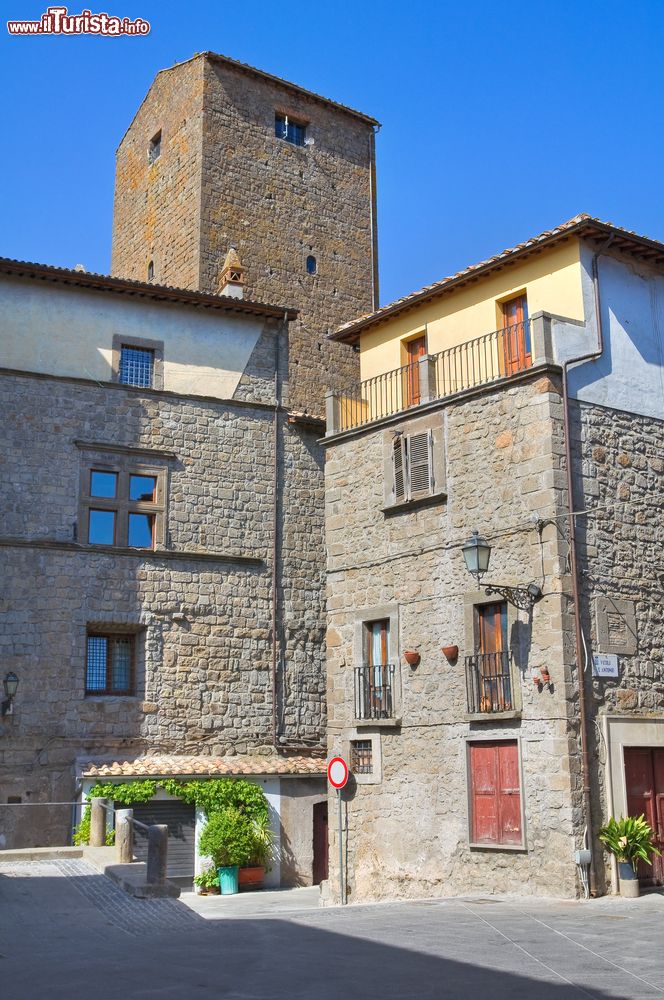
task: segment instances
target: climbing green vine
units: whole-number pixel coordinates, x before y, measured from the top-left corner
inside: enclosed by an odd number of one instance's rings
[[[120,783],[98,783],[91,787],[86,798],[100,797],[109,799],[127,806],[150,801],[160,787],[167,793],[203,810],[208,817],[230,806],[239,810],[249,818],[262,825],[266,823],[268,815],[268,803],[262,788],[258,785],[243,779],[219,778],[186,780],[165,778],[158,781],[145,780]],[[86,804],[80,824],[74,833],[74,845],[88,845],[90,834],[90,805]],[[107,845],[114,842],[114,831],[108,831],[106,839]]]

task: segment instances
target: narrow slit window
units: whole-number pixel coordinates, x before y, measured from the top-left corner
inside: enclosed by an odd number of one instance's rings
[[[152,138],[149,143],[148,150],[148,160],[151,165],[160,157],[161,149],[161,140],[162,134],[160,129]]]

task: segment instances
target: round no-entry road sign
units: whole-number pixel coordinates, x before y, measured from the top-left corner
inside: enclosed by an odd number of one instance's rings
[[[329,783],[335,788],[339,789],[343,788],[347,783],[349,775],[349,771],[348,766],[343,758],[338,756],[333,758],[329,761],[327,770]]]

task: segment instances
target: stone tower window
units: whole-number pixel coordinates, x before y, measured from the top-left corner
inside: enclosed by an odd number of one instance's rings
[[[306,124],[292,120],[286,114],[275,113],[275,136],[297,146],[304,146],[306,137]]]
[[[309,255],[306,260],[306,268],[308,273],[312,275],[316,274],[317,268],[317,262],[315,256]]]
[[[148,160],[151,165],[159,158],[161,150],[161,138],[162,134],[160,129],[151,139],[148,148]]]
[[[148,264],[147,271],[147,281],[149,282],[153,281],[154,277],[154,263],[151,259]]]

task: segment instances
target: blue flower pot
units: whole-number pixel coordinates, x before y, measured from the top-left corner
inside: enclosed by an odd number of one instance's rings
[[[239,890],[238,887],[238,876],[239,866],[231,866],[227,867],[221,867],[218,869],[220,890],[222,895],[237,894]]]

